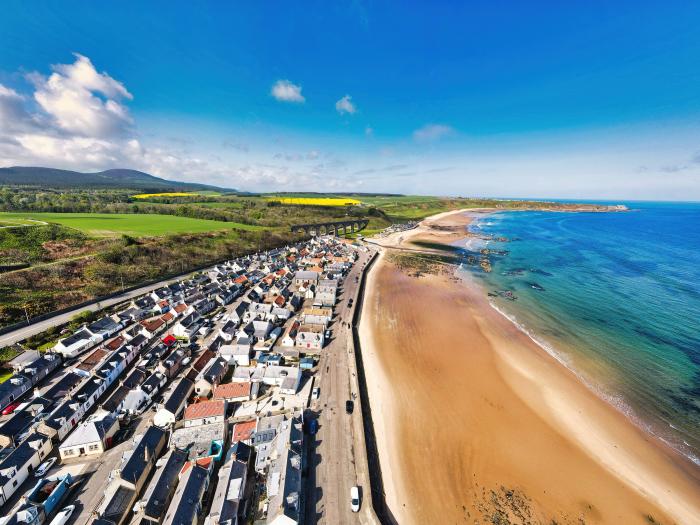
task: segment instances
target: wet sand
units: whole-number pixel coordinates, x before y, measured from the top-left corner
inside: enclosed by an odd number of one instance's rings
[[[363,357],[388,506],[399,524],[506,523],[700,524],[700,469],[636,427],[614,408],[596,396],[570,372],[493,309],[477,284],[457,282],[449,265],[441,272],[414,276],[412,271],[398,268],[396,254],[408,254],[396,248],[417,249],[413,241],[451,243],[460,238],[469,218],[463,214],[447,214],[424,222],[417,230],[398,233],[378,241],[388,248],[369,274],[361,331]]]

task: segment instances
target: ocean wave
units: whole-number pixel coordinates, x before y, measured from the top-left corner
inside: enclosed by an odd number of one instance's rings
[[[570,358],[565,354],[557,350],[554,346],[543,340],[534,332],[521,323],[514,315],[503,310],[494,301],[489,300],[490,306],[547,353],[570,371],[590,390],[600,398],[620,412],[639,428],[648,434],[655,437],[674,450],[700,467],[700,457],[693,453],[691,447],[683,439],[681,442],[666,435],[637,414],[621,395],[611,393],[606,391],[599,385],[592,382],[574,367]],[[678,430],[673,424],[668,425],[674,429]]]

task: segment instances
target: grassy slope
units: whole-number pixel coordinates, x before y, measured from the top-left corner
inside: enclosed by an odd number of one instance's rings
[[[107,237],[125,234],[136,237],[155,236],[177,233],[195,233],[226,230],[234,228],[246,230],[256,230],[262,227],[236,223],[227,223],[210,220],[197,219],[167,215],[147,214],[140,215],[132,214],[95,214],[73,213],[35,213],[0,213],[0,221],[30,218],[55,223],[78,230],[95,237]]]

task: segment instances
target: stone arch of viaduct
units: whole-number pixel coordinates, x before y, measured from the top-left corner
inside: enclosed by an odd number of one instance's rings
[[[322,235],[332,235],[339,236],[360,231],[368,225],[368,219],[356,219],[350,220],[308,224],[291,225],[291,232],[302,232],[307,235],[313,236]]]

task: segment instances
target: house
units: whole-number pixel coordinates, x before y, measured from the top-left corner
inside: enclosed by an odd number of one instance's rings
[[[226,401],[222,399],[215,400],[203,401],[191,404],[185,409],[183,420],[185,428],[204,425],[214,423],[224,423],[226,412]]]
[[[158,317],[147,320],[143,320],[138,323],[141,325],[141,334],[148,339],[153,339],[159,333],[164,330],[166,325],[164,321],[161,318]]]
[[[46,398],[38,396],[31,399],[26,407],[20,410],[16,410],[11,417],[0,426],[0,447],[16,447],[30,431],[40,417],[48,413],[54,402]]]
[[[296,367],[269,365],[264,370],[263,383],[272,386],[279,386],[281,394],[287,394],[292,395],[296,394],[301,384],[302,374],[300,369]]]
[[[241,301],[236,307],[229,315],[230,318],[237,326],[241,324],[245,315],[248,310],[250,303],[245,301]]]
[[[263,341],[267,339],[274,326],[269,321],[263,320],[254,320],[244,327],[244,332],[248,334],[249,336],[253,336],[259,340]]]
[[[236,331],[237,324],[232,320],[228,320],[220,329],[218,334],[224,341],[228,342],[232,341],[235,335]]]
[[[319,277],[319,273],[314,271],[305,271],[297,271],[294,276],[293,282],[297,287],[301,287],[306,288],[311,284],[316,285],[318,281]]]
[[[203,323],[200,314],[193,312],[184,317],[177,323],[173,327],[172,331],[175,336],[190,339],[196,336]]]
[[[123,328],[123,325],[110,317],[106,316],[86,326],[86,330],[95,336],[100,338],[101,341],[104,341]]]
[[[234,443],[239,442],[243,442],[249,445],[252,443],[252,439],[254,434],[256,430],[257,422],[256,420],[251,420],[247,421],[239,422],[233,425],[231,442]]]
[[[251,346],[248,344],[237,345],[223,345],[219,348],[219,352],[222,358],[226,359],[229,364],[234,364],[237,366],[246,366],[250,365]],[[250,341],[250,339],[246,337],[246,341]]]
[[[125,486],[128,486],[138,493],[149,475],[162,451],[166,445],[168,440],[168,432],[157,426],[149,426],[128,458],[121,468],[119,473],[119,477]]]
[[[197,525],[198,518],[202,511],[202,499],[208,488],[209,483],[210,471],[212,467],[210,463],[208,468],[197,464],[195,464],[186,470],[181,476],[170,505],[163,520],[163,525]]]
[[[96,525],[123,525],[130,522],[133,515],[132,511],[137,496],[154,467],[157,459],[167,442],[167,432],[157,427],[150,426],[126,460],[119,471],[119,477],[115,478],[107,487],[102,501],[94,513],[96,519],[92,523]]]
[[[41,357],[40,351],[32,350],[26,350],[8,362],[7,365],[13,369],[16,373],[21,371],[27,366]]]
[[[295,417],[282,423],[280,430],[275,438],[273,448],[268,457],[266,492],[268,497],[266,523],[272,525],[295,525],[299,523],[301,511],[302,469],[302,440],[303,436],[302,423],[300,418]]]
[[[238,382],[222,384],[215,388],[213,394],[213,399],[218,400],[224,400],[229,403],[238,402],[244,402],[251,399],[251,389],[252,383],[248,381],[249,382]]]
[[[324,344],[324,328],[322,325],[308,324],[303,324],[299,327],[295,343],[295,347],[308,351],[313,350],[318,351],[322,349]]]
[[[32,388],[32,384],[31,379],[21,374],[15,374],[1,384],[0,382],[0,411],[19,398]]]
[[[162,407],[158,409],[153,419],[154,425],[165,427],[175,423],[176,419],[184,410],[187,402],[194,389],[194,382],[184,376],[170,392],[165,402]]]
[[[148,486],[142,499],[137,506],[139,513],[136,515],[142,517],[155,523],[159,523],[168,508],[179,481],[179,475],[188,458],[187,452],[176,448],[168,450],[165,456],[158,461],[156,465],[156,471],[153,478]]]
[[[333,312],[331,308],[325,307],[315,307],[313,308],[306,308],[302,311],[301,320],[303,324],[307,324],[322,325],[325,329],[333,318]]]
[[[295,320],[287,326],[281,340],[281,345],[285,347],[294,347],[299,328],[301,324],[298,320]]]
[[[59,446],[59,454],[62,460],[84,456],[99,455],[111,447],[114,434],[119,430],[119,424],[117,418],[107,412],[93,415],[79,425]]]
[[[218,482],[211,501],[210,511],[204,522],[204,525],[242,525],[247,514],[255,478],[254,469],[254,449],[242,442],[237,442],[230,449],[225,462],[218,473]]]
[[[229,367],[227,358],[226,359],[220,357],[213,360],[203,372],[199,375],[195,385],[195,390],[198,396],[207,396],[212,392],[214,388],[220,384]]]
[[[8,500],[36,468],[40,465],[50,452],[52,448],[51,440],[47,437],[35,432],[28,437],[17,447],[10,452],[0,463],[0,505],[4,505]]]
[[[75,357],[84,352],[91,347],[102,341],[101,337],[96,337],[88,331],[83,328],[70,336],[60,340],[58,342],[54,347],[53,351],[60,354],[67,359]]]

